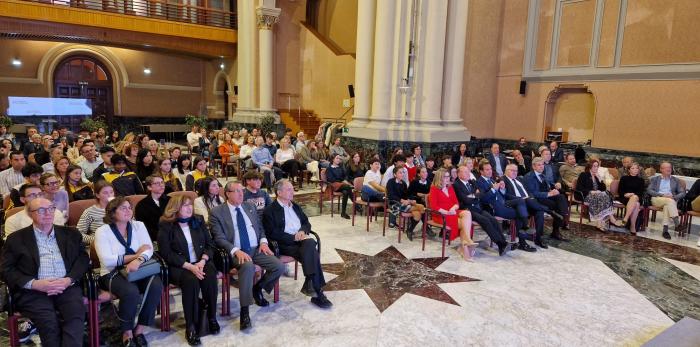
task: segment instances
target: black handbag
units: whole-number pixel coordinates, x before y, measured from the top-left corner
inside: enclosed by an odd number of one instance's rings
[[[126,267],[122,267],[119,272],[122,276],[130,282],[134,282],[148,277],[160,274],[161,269],[161,265],[156,259],[152,258],[145,262],[140,265],[137,271],[127,272]]]

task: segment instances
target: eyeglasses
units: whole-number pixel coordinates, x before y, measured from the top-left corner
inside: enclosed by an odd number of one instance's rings
[[[42,193],[31,193],[27,195],[25,195],[25,198],[34,199],[39,197],[43,197],[45,195]]]
[[[57,181],[52,181],[50,182],[46,182],[45,185],[48,186],[58,186],[60,183]]]
[[[55,206],[51,206],[47,208],[39,208],[34,210],[30,210],[30,212],[36,212],[40,215],[52,214],[56,211],[56,207]]]
[[[158,185],[158,186],[166,184],[162,181],[154,181],[156,182],[152,182],[151,185]]]

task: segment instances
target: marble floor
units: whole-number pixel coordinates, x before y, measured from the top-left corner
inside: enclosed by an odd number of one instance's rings
[[[484,242],[473,262],[464,262],[452,247],[447,248],[446,258],[441,258],[439,241],[428,240],[423,252],[419,240],[397,242],[397,229],[389,229],[383,237],[381,220],[370,223],[370,232],[365,232],[365,217],[358,217],[355,227],[337,215],[331,219],[327,203],[321,216],[318,210],[318,194],[307,188],[298,196],[322,242],[321,256],[327,282],[326,294],[335,306],[324,311],[312,305],[300,291],[303,281],[284,276],[280,281],[281,301],[266,308],[251,307],[252,329],[244,333],[238,330],[238,291],[231,288],[231,316],[218,318],[223,328],[219,335],[202,337],[203,346],[470,346],[639,346],[685,316],[700,318],[700,248],[696,246],[697,235],[691,235],[688,240],[675,237],[669,242],[661,238],[658,224],[651,224],[651,231],[636,237],[617,232],[601,233],[588,226],[565,232],[572,242],[560,243],[552,242],[550,248],[532,253],[512,251],[501,257]],[[151,346],[186,346],[179,295],[171,299],[173,328],[169,333],[149,328],[147,336]],[[106,319],[103,335],[109,334],[110,322]],[[487,236],[477,232],[475,239],[483,239]]]

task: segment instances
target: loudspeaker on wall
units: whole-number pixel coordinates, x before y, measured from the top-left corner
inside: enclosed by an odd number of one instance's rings
[[[527,82],[525,80],[521,80],[520,82],[519,89],[519,94],[524,95],[526,94]]]
[[[350,98],[354,98],[355,97],[354,88],[352,84],[348,85],[348,90]]]

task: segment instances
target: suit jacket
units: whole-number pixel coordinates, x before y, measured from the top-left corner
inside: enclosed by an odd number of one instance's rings
[[[505,183],[505,199],[507,200],[511,200],[523,198],[525,197],[517,197],[516,193],[516,189],[513,183],[511,183],[510,179],[504,176],[501,178]],[[528,195],[529,196],[531,196],[526,186],[521,177],[517,177],[515,180],[519,181],[522,184],[523,188]]]
[[[679,179],[674,176],[670,176],[670,187],[673,199],[677,201],[683,198],[686,194],[685,190],[681,188],[681,184]],[[647,193],[653,197],[662,196],[659,192],[662,175],[651,177],[649,185],[647,189]]]
[[[294,236],[284,232],[286,222],[283,208],[277,200],[268,205],[263,212],[263,221],[264,227],[269,233],[270,239],[275,241],[282,245],[292,245],[295,243]],[[307,217],[299,205],[293,202],[292,203],[293,209],[300,220],[301,226],[300,230],[305,232],[308,235],[311,230],[311,226]]]
[[[458,177],[453,185],[453,188],[456,194],[459,204],[459,210],[465,209],[472,210],[478,212],[482,211],[480,198],[481,192],[477,193],[477,187],[474,181],[469,181],[465,185]],[[468,197],[472,194],[476,197]]]
[[[557,150],[553,152],[551,152],[553,162],[556,163],[564,162],[564,152],[562,148],[557,148]]]
[[[593,176],[590,172],[584,172],[579,175],[576,186],[576,190],[582,193],[584,199],[593,189],[593,179],[595,179],[597,186],[597,191],[606,191],[606,184],[598,179],[597,175]]]
[[[4,281],[16,292],[32,279],[37,279],[40,261],[37,243],[32,224],[9,235],[4,245],[0,267]],[[81,234],[76,229],[54,225],[54,231],[56,239],[66,270],[66,276],[75,281],[80,280],[89,269],[89,258],[84,248]]]
[[[215,245],[224,249],[230,254],[235,246],[235,231],[233,219],[235,217],[230,213],[229,204],[226,202],[211,209],[209,219],[209,227],[213,237]],[[259,247],[262,240],[266,238],[266,234],[263,226],[260,220],[255,206],[247,202],[242,202],[241,207],[250,220],[257,237]]]
[[[149,194],[138,203],[135,207],[135,219],[144,223],[148,231],[151,240],[159,240],[158,233],[159,235],[159,221],[164,212],[167,205],[170,199],[170,197],[163,193],[159,199],[159,205],[156,205],[150,194]]]
[[[502,153],[499,153],[498,158],[495,158],[493,154],[488,154],[487,158],[492,167],[493,171],[494,177],[497,175],[496,166],[496,161],[497,159],[500,163],[501,169],[504,173],[508,163],[507,159],[505,157]]]
[[[158,244],[159,252],[169,266],[171,271],[183,271],[182,267],[185,263],[190,262],[188,243],[178,222],[159,222]],[[201,259],[203,254],[207,254],[209,261],[213,261],[213,243],[206,225],[202,216],[195,215],[189,224],[191,238],[197,261]]]
[[[505,197],[503,193],[499,190],[494,191],[492,188],[492,184],[488,183],[487,178],[482,176],[477,181],[477,186],[481,193],[481,203],[490,205],[494,207],[497,206],[505,205]]]
[[[541,183],[538,179],[534,170],[524,176],[525,187],[530,195],[538,199],[544,199],[548,198],[548,192],[553,188],[544,178],[544,173],[542,173],[543,178]]]

